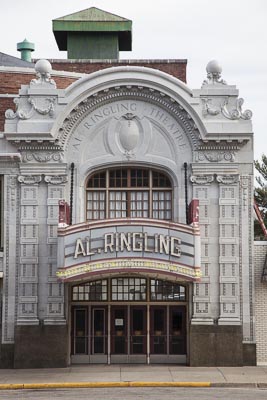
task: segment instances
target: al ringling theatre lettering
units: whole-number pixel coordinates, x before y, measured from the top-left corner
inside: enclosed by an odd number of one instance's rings
[[[126,272],[133,269],[164,272],[181,275],[186,279],[195,280],[200,279],[200,237],[198,228],[176,223],[158,222],[151,226],[145,221],[134,225],[113,221],[106,221],[106,223],[100,222],[91,224],[87,223],[58,229],[58,262],[59,268],[56,275],[63,280],[71,280],[94,271],[98,272],[120,270]]]

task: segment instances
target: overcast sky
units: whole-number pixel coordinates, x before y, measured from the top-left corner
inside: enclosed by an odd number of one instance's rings
[[[66,53],[58,50],[52,31],[52,20],[59,17],[94,6],[129,19],[133,20],[133,52],[122,52],[120,58],[143,59],[153,58],[157,59],[168,58],[175,59],[184,58],[188,60],[187,80],[190,88],[199,88],[206,75],[205,68],[207,63],[212,59],[218,59],[223,69],[223,79],[239,88],[241,96],[245,101],[242,109],[251,109],[253,113],[253,124],[255,136],[255,159],[259,158],[263,152],[267,155],[267,103],[266,99],[267,85],[267,0],[226,0],[222,1],[214,0],[108,0],[44,0],[0,0],[0,12],[1,18],[0,29],[1,45],[0,52],[20,57],[16,49],[16,43],[22,41],[26,38],[30,41],[35,43],[36,50],[33,54],[33,58],[66,58]]]

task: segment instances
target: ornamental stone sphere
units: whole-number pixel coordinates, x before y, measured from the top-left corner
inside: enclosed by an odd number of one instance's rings
[[[35,65],[35,70],[36,72],[42,74],[40,75],[50,74],[52,71],[52,67],[49,61],[45,59],[41,59],[37,61]]]
[[[217,60],[212,60],[207,64],[206,69],[207,73],[216,74],[221,74],[222,70],[222,68]]]

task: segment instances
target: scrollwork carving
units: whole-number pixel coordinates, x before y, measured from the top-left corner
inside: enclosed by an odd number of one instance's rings
[[[227,161],[234,162],[235,160],[235,152],[231,151],[204,151],[202,152],[198,152],[197,157],[197,161],[203,161],[216,162]]]
[[[239,175],[218,175],[216,178],[217,182],[228,185],[235,184],[239,182]]]
[[[22,158],[23,162],[36,161],[41,163],[54,162],[62,162],[63,160],[63,152],[26,152],[22,153]]]
[[[44,181],[47,183],[54,185],[59,185],[67,182],[68,180],[68,179],[67,175],[47,175],[44,177]]]
[[[253,115],[251,110],[244,110],[246,111],[242,112],[242,106],[244,102],[244,99],[242,98],[238,98],[236,102],[236,108],[233,109],[229,111],[227,108],[228,102],[228,100],[226,99],[222,107],[222,114],[227,118],[233,120],[242,119],[246,120],[250,120],[252,118],[252,114]]]
[[[216,106],[212,104],[212,98],[202,98],[203,106],[203,110],[202,112],[204,116],[208,115],[215,116],[219,115],[220,113],[226,118],[232,120],[239,120],[237,119],[249,120],[251,119],[253,114],[251,110],[248,110],[242,111],[242,106],[244,102],[244,99],[240,98],[236,100],[236,104],[233,108],[229,110],[228,108],[229,98],[224,99],[223,103]]]
[[[40,175],[22,175],[18,176],[18,182],[25,184],[31,185],[38,184],[41,182],[42,178],[42,176]]]
[[[204,184],[209,184],[213,182],[214,180],[214,176],[212,175],[193,175],[190,177],[190,181],[193,183],[201,185]]]

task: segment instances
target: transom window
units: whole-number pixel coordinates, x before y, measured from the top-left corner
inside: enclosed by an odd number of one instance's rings
[[[87,184],[86,193],[86,220],[95,220],[109,218],[148,218],[170,220],[172,219],[172,186],[169,177],[163,173],[147,169],[135,168],[119,168],[99,172],[90,177]]]
[[[72,301],[146,301],[149,299],[150,301],[173,302],[182,302],[186,301],[186,287],[177,283],[156,279],[150,279],[135,277],[116,277],[118,278],[113,278],[94,281],[89,282],[78,285],[72,287]]]

